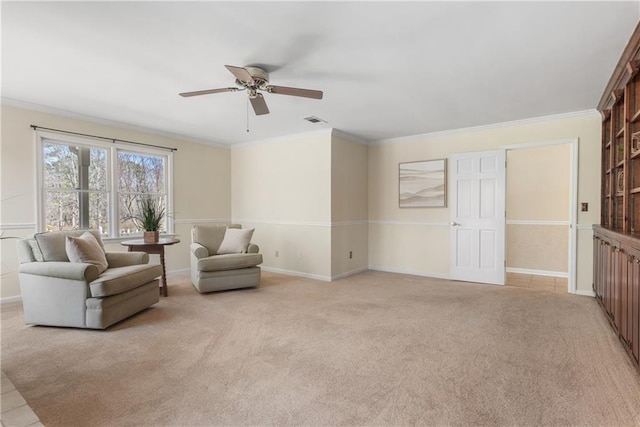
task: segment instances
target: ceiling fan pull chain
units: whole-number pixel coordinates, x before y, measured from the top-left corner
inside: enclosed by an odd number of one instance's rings
[[[246,132],[249,133],[249,100],[247,97],[246,106]]]

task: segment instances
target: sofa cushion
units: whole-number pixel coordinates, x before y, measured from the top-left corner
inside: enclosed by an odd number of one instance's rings
[[[108,269],[89,285],[92,297],[104,297],[119,294],[135,288],[148,282],[162,275],[162,266],[155,264],[144,264],[140,265],[134,265]]]
[[[225,254],[223,255],[216,255],[201,259],[198,260],[197,265],[198,271],[215,271],[230,270],[253,267],[262,263],[262,254]]]
[[[69,261],[66,251],[66,243],[65,236],[79,237],[86,231],[92,234],[96,239],[103,250],[104,250],[100,234],[97,230],[74,230],[72,231],[56,231],[37,233],[33,235],[34,243],[29,242],[34,252],[34,256],[37,261]]]
[[[223,254],[246,253],[249,244],[255,228],[247,229],[239,229],[227,228],[225,233],[224,238],[217,251],[218,254]]]
[[[92,234],[88,232],[84,232],[80,237],[66,236],[66,252],[68,257],[71,262],[80,263],[89,263],[94,265],[98,268],[98,272],[101,274],[107,269],[108,265],[104,250],[101,247],[98,242]]]
[[[192,233],[192,243],[198,243],[205,247],[210,255],[215,255],[224,238],[225,233],[227,228],[241,228],[240,224],[216,224],[212,225],[199,225],[193,226],[191,233]]]

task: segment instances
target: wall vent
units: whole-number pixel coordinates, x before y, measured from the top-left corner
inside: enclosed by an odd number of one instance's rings
[[[328,123],[328,122],[320,118],[313,116],[307,116],[309,117],[304,117],[303,119],[311,123],[315,123],[313,124],[320,123]]]

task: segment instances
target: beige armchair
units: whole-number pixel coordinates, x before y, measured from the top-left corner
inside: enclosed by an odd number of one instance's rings
[[[244,253],[235,253],[219,254],[218,252],[224,240],[227,227],[233,229],[241,229],[240,224],[217,224],[211,225],[193,226],[191,233],[192,242],[190,248],[191,280],[194,287],[201,293],[224,290],[259,286],[261,270],[258,265],[262,263],[262,256],[257,245],[249,243]]]
[[[162,273],[161,265],[148,265],[149,255],[141,252],[105,252],[99,232],[90,230],[103,252],[106,263],[102,266],[87,262],[71,262],[66,250],[66,236],[79,237],[86,231],[52,232],[38,233],[26,239],[22,239],[17,242],[19,261],[19,277],[25,322],[29,324],[98,329],[103,329],[136,313],[158,302],[159,298],[158,278]]]

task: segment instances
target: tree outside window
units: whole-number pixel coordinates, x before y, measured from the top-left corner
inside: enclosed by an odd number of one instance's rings
[[[42,165],[42,186],[41,203],[43,224],[40,228],[49,231],[54,230],[97,229],[106,237],[130,236],[143,233],[141,229],[131,218],[136,216],[140,199],[153,198],[160,206],[167,207],[168,171],[167,165],[169,156],[165,155],[125,149],[113,146],[96,146],[89,144],[68,143],[61,140],[41,139]],[[166,232],[168,228],[166,218],[160,231]],[[112,188],[116,191],[115,197],[116,203],[112,203]],[[116,157],[115,166],[109,159]],[[116,229],[110,230],[110,224]]]
[[[118,158],[119,220],[120,235],[137,234],[143,231],[138,223],[132,220],[139,214],[138,210],[142,199],[152,199],[158,206],[166,206],[165,181],[165,158],[161,156],[144,155],[130,152],[118,151]],[[166,225],[164,221],[159,231],[166,232]]]
[[[104,149],[48,142],[43,145],[43,163],[45,221],[47,230],[66,230],[95,228],[105,235],[109,235],[109,201],[107,187],[107,150]]]

